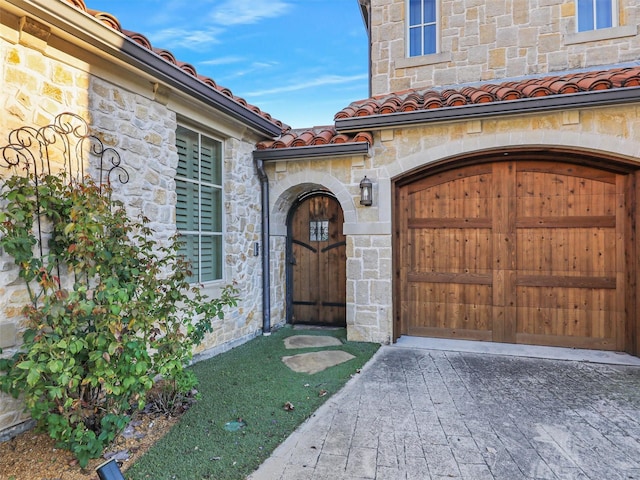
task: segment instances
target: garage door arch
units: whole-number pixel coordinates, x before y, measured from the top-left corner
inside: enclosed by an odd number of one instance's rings
[[[635,351],[637,323],[635,299],[636,251],[634,228],[635,206],[635,166],[619,160],[576,151],[531,149],[481,152],[439,162],[394,180],[395,336],[413,335],[612,350]]]

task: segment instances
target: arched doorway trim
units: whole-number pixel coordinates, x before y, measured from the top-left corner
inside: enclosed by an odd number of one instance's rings
[[[296,199],[304,193],[318,190],[330,192],[339,202],[344,214],[344,223],[353,223],[357,222],[356,208],[353,197],[344,184],[334,177],[324,172],[306,171],[293,173],[272,186],[270,206],[271,230],[272,235],[286,236],[287,216]]]

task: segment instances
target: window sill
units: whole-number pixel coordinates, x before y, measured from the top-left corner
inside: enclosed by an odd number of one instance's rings
[[[231,282],[226,282],[223,280],[214,280],[209,282],[198,284],[199,283],[191,284],[191,286],[200,286],[201,292],[207,296],[213,298],[219,297],[224,287]]]
[[[440,63],[448,62],[452,60],[452,56],[451,52],[444,52],[440,53],[421,56],[396,59],[395,64],[396,68],[407,68],[423,66],[435,64]]]
[[[615,27],[568,34],[564,37],[564,43],[568,45],[605,40],[626,37],[637,35],[637,26],[622,26],[618,27]]]

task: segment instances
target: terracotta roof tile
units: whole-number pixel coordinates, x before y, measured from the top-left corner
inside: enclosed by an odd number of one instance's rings
[[[373,137],[371,133],[367,132],[361,132],[354,134],[339,134],[332,125],[327,127],[315,127],[311,129],[292,129],[283,134],[279,139],[260,142],[256,146],[258,150],[275,149],[295,147],[303,147],[334,144],[342,144],[354,142],[366,142],[373,145]]]
[[[449,89],[442,91],[441,96],[443,99],[445,105],[451,107],[465,105],[467,101],[466,97],[457,91],[453,89]]]
[[[305,146],[309,145],[315,136],[313,132],[311,131],[304,131],[296,138],[295,138],[291,144],[292,147],[298,147]]]
[[[197,72],[194,66],[186,62],[184,62],[178,61],[176,64],[178,67],[186,72],[191,75],[197,77]]]
[[[494,101],[495,97],[492,93],[479,89],[472,87],[465,87],[460,92],[469,99],[471,100],[471,103],[486,103]]]
[[[268,113],[264,112],[258,107],[247,103],[244,99],[234,96],[232,92],[227,88],[219,86],[213,80],[198,74],[194,66],[187,63],[178,61],[170,51],[153,47],[148,39],[142,34],[123,29],[122,28],[117,18],[111,14],[87,8],[86,4],[84,0],[63,0],[76,8],[92,16],[114,30],[119,31],[144,48],[154,52],[167,62],[177,66],[187,73],[197,78],[210,87],[226,95],[244,107],[257,114],[279,127],[284,131],[288,130],[290,127],[278,120],[271,117]]]
[[[491,83],[440,90],[435,89],[409,90],[374,97],[354,102],[336,114],[334,118],[336,120],[368,115],[382,115],[403,112],[488,103],[498,101],[512,101],[522,99],[621,88],[635,87],[640,86],[640,65],[631,67],[622,67],[605,70],[581,72],[497,83]]]
[[[122,32],[137,43],[146,49],[153,50],[150,41],[143,35],[139,33],[123,29]]]
[[[290,146],[296,138],[296,134],[292,133],[292,131],[288,131],[288,132],[282,135],[272,144],[271,148],[286,148]]]
[[[177,64],[177,61],[174,55],[170,51],[163,49],[153,48],[152,50],[166,61],[173,64]]]
[[[87,10],[86,6],[83,0],[66,0],[67,2],[68,3],[81,10],[86,12]]]
[[[329,128],[321,130],[314,135],[309,145],[324,145],[329,144],[331,140],[337,133],[334,129],[329,127]]]
[[[335,144],[341,144],[349,142],[350,138],[348,135],[344,134],[336,134],[330,141],[330,143]],[[354,141],[360,141],[355,139],[354,139]],[[372,143],[371,141],[370,144]]]
[[[99,20],[106,25],[115,30],[122,31],[120,24],[117,18],[111,14],[108,13],[90,9],[86,9],[86,12],[93,16],[95,18]]]
[[[432,109],[441,108],[443,105],[442,99],[438,93],[434,91],[429,91],[425,93],[424,98],[423,105],[423,109]]]
[[[615,87],[621,87],[640,86],[640,71],[632,69],[627,70],[618,72],[611,76],[610,79],[613,83]]]

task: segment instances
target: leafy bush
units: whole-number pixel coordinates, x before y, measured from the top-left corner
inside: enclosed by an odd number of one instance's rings
[[[22,350],[9,359],[0,360],[0,389],[16,396],[23,395],[29,413],[60,445],[73,451],[83,467],[90,458],[99,456],[104,448],[128,422],[132,408],[145,406],[145,393],[153,386],[153,379],[159,375],[178,390],[190,391],[197,381],[183,370],[191,358],[193,349],[212,329],[211,320],[223,317],[223,307],[236,305],[236,288],[228,285],[217,300],[205,298],[198,287],[188,284],[189,267],[179,254],[180,245],[176,237],[165,243],[157,241],[145,218],[138,221],[130,219],[121,203],[112,201],[109,187],[97,185],[89,179],[79,182],[51,174],[37,177],[13,176],[5,182],[0,197],[7,205],[0,215],[1,248],[14,258],[31,300],[24,310],[26,321]],[[47,249],[41,249],[38,244],[38,229],[51,230]]]

